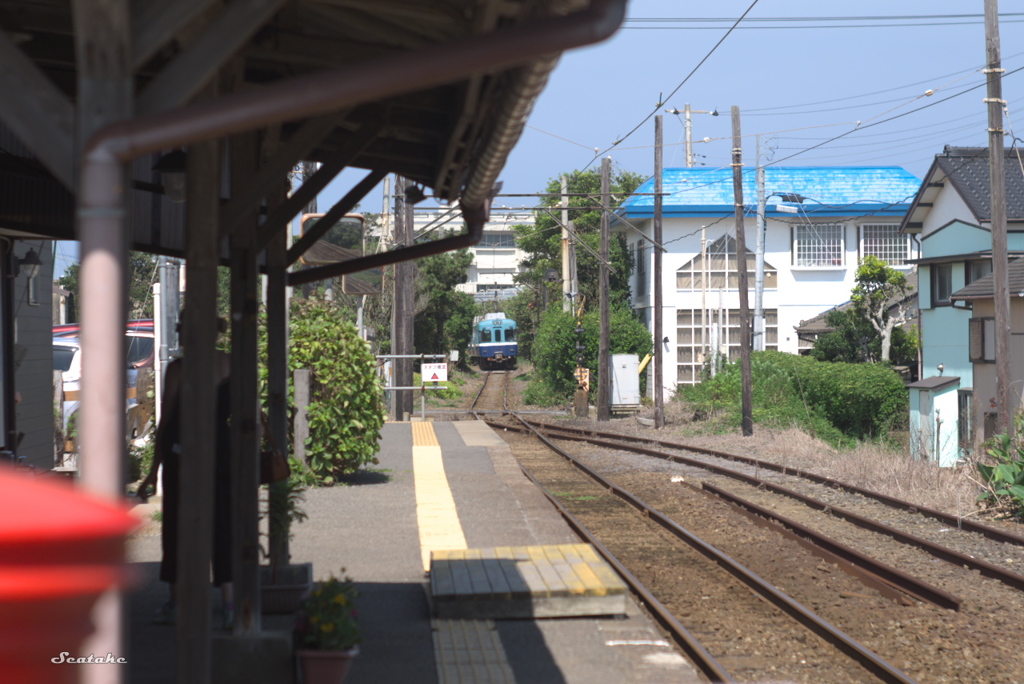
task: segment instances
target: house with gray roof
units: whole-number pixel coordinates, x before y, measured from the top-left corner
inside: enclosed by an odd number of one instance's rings
[[[977,399],[971,405],[970,421],[981,428],[971,435],[973,448],[978,448],[982,442],[995,434],[998,406],[998,396],[996,388],[995,319],[994,274],[988,274],[953,293],[950,298],[955,302],[962,302],[970,309],[967,321],[968,360],[972,367],[973,396]],[[1021,409],[1021,388],[1024,383],[1024,257],[1011,260],[1008,268],[1010,311],[1010,384],[1015,405],[1009,408],[1011,416]]]
[[[975,427],[985,425],[974,420],[976,401],[980,409],[988,406],[988,397],[977,393],[975,373],[979,366],[970,360],[969,320],[977,314],[955,300],[953,295],[986,277],[992,270],[991,212],[988,148],[946,147],[934,160],[901,225],[902,232],[920,242],[920,257],[912,261],[919,266],[919,311],[918,322],[921,363],[921,380],[908,386],[910,393],[910,441],[912,453],[948,467],[971,452],[977,437]],[[1015,152],[1007,148],[1005,168],[1008,228],[1008,247],[1011,258],[1024,256],[1024,177]]]
[[[921,181],[900,167],[832,167],[804,166],[765,168],[764,289],[764,332],[755,338],[755,348],[797,353],[800,349],[796,326],[849,299],[861,257],[874,254],[896,268],[911,269],[910,261],[917,256],[916,244],[898,228]],[[649,327],[653,327],[653,288],[662,287],[666,358],[665,395],[680,385],[699,382],[702,368],[716,358],[738,359],[740,339],[739,300],[732,169],[728,168],[670,168],[663,171],[663,283],[652,282],[653,179],[649,179],[618,210],[612,229],[622,231],[635,260],[632,288],[634,306]],[[743,197],[751,311],[754,304],[755,247],[757,243],[757,194],[754,167],[743,171]]]

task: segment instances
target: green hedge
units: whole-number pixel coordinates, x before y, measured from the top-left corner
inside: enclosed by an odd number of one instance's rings
[[[798,426],[835,445],[884,436],[890,431],[905,424],[908,410],[908,394],[901,378],[886,365],[821,362],[809,357],[769,351],[752,354],[754,422],[780,427]],[[739,425],[740,416],[741,378],[739,362],[725,366],[714,378],[681,390],[682,398],[693,404],[698,411],[722,415],[728,423]]]

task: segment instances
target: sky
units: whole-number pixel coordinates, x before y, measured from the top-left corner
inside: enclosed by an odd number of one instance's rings
[[[550,179],[574,170],[600,167],[600,156],[611,156],[614,166],[650,177],[653,173],[654,119],[644,120],[652,111],[664,115],[664,166],[685,166],[683,118],[665,109],[718,110],[719,116],[691,114],[696,165],[727,166],[731,160],[731,106],[740,107],[744,164],[755,165],[757,138],[760,133],[764,162],[791,165],[897,165],[921,178],[944,145],[987,146],[984,65],[986,61],[982,0],[829,0],[715,0],[631,0],[625,25],[607,42],[566,53],[553,73],[500,177],[505,193],[542,192]],[[1002,1],[1000,28],[1004,69],[1003,96],[1008,102],[1010,124],[1020,125],[1019,137],[1024,137],[1024,89],[1024,63],[1024,2]],[[331,206],[362,174],[352,171],[330,185],[320,197],[321,207]],[[365,200],[362,210],[381,211],[380,189]],[[745,19],[727,36],[730,26],[753,5]],[[526,200],[499,200],[511,208]]]
[[[695,164],[716,167],[730,164],[732,106],[740,107],[744,165],[755,165],[757,138],[761,139],[763,163],[790,165],[896,165],[921,178],[944,145],[987,146],[984,68],[986,58],[982,0],[757,0],[631,0],[625,25],[607,42],[565,53],[535,105],[526,129],[500,175],[505,193],[543,192],[549,180],[576,169],[599,168],[601,156],[611,156],[614,167],[650,177],[653,169],[654,112],[664,116],[665,167],[685,166],[683,117],[664,112],[668,109],[718,110],[719,116],[692,114]],[[1024,1],[1000,3],[1004,100],[1009,104],[1006,128],[1024,140]],[[344,171],[317,198],[322,211],[334,204],[366,171]],[[360,206],[361,211],[381,212],[382,194],[380,186]],[[500,199],[491,214],[522,205],[528,200]],[[744,20],[730,34],[729,29],[749,9]],[[68,245],[64,254],[78,254]]]

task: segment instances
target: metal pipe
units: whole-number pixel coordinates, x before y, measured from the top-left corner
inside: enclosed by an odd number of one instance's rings
[[[627,0],[594,0],[588,9],[562,16],[550,17],[457,42],[439,45],[234,94],[182,108],[107,125],[93,135],[83,151],[77,215],[82,246],[82,344],[89,362],[83,370],[82,461],[83,480],[94,492],[115,498],[121,496],[124,436],[123,325],[124,266],[126,258],[121,164],[140,155],[284,122],[324,114],[406,93],[455,82],[468,76],[517,65],[609,37],[623,21]],[[469,234],[433,243],[422,251],[397,250],[390,257],[399,260],[475,244],[482,233],[483,222],[472,228],[487,213],[483,205],[464,208],[475,213]],[[475,183],[491,188],[494,179],[473,178]],[[496,176],[499,166],[487,165],[485,172]],[[385,257],[376,264],[393,263]]]

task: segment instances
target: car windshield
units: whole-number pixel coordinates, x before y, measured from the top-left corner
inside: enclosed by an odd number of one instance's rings
[[[75,347],[59,346],[53,346],[53,369],[57,371],[65,372],[69,370],[75,353],[77,349]]]

